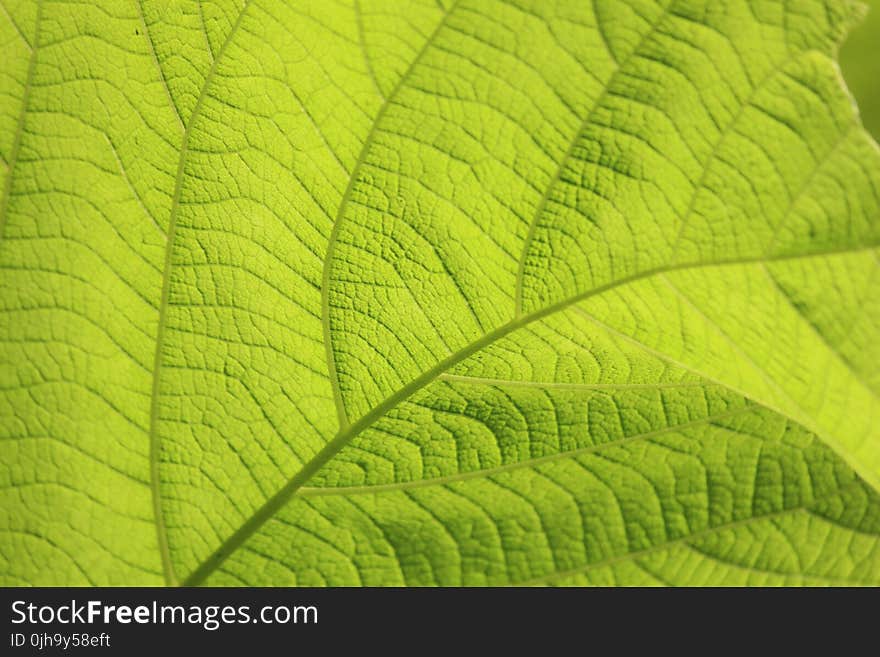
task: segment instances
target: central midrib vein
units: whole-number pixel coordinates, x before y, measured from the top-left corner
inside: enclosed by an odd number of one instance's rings
[[[359,173],[382,119],[410,75],[429,48],[455,8],[456,2],[445,13],[391,91],[385,96],[362,146],[340,201],[329,239],[324,265],[322,287],[322,311],[327,365],[336,404],[340,431],[280,489],[259,508],[183,581],[183,585],[199,585],[284,506],[307,482],[349,442],[396,406],[470,356],[514,331],[603,292],[662,272],[724,264],[720,262],[671,264],[645,271],[608,283],[526,314],[521,313],[522,262],[517,277],[515,318],[462,348],[411,381],[354,422],[350,422],[342,402],[330,332],[328,294],[333,253],[344,214],[359,177]],[[174,196],[175,210],[179,195],[189,131],[216,65],[216,60],[202,89],[202,93],[187,126],[178,174],[178,184]],[[728,262],[762,262],[802,257],[798,255],[777,257],[761,257],[733,260]],[[576,138],[562,160],[556,175],[557,179],[576,142]],[[661,21],[663,15],[642,38],[639,45],[647,39]],[[217,56],[218,60],[241,19],[244,9],[238,21]],[[158,398],[158,374],[155,375],[153,401]],[[173,222],[169,229],[168,260],[174,228]],[[157,345],[156,362],[158,373],[161,339]],[[375,84],[375,76],[370,61],[366,58],[370,74]],[[536,218],[547,201],[546,194],[540,203]],[[163,305],[167,297],[167,261]],[[588,123],[592,114],[591,110],[584,123]],[[153,439],[152,446],[157,448],[158,441]],[[363,29],[358,15],[360,35]],[[615,73],[622,68],[622,64],[615,67]],[[162,518],[157,506],[157,519]],[[157,468],[158,459],[151,459]],[[153,416],[151,431],[156,424]],[[158,505],[159,498],[157,493],[154,497]],[[167,541],[163,548],[167,554]],[[630,55],[639,50],[638,45]],[[534,223],[530,228],[530,239]]]
[[[260,507],[182,582],[189,586],[200,584],[271,518],[329,461],[346,445],[390,410],[435,380],[456,365],[482,349],[518,329],[569,307],[588,298],[625,284],[663,272],[725,263],[683,263],[659,267],[616,280],[526,314],[522,314],[521,304],[517,301],[517,316],[509,322],[484,335],[424,372],[355,421],[349,422],[341,397],[330,333],[328,288],[331,276],[330,265],[343,216],[359,177],[359,173],[382,118],[403,86],[455,9],[456,2],[445,13],[394,87],[384,98],[358,156],[340,201],[329,239],[322,280],[322,311],[326,360],[341,430],[280,489]],[[763,257],[734,260],[729,262],[761,262],[802,257],[796,255],[773,258]],[[648,39],[668,10],[668,6],[642,40]],[[153,396],[154,404],[158,396],[158,374]],[[185,154],[185,150],[181,157],[180,177]],[[162,343],[157,346],[157,364]],[[517,297],[519,297],[521,281],[517,283]],[[153,440],[153,446],[158,449],[157,440]],[[563,159],[563,164],[568,159],[569,153]],[[157,508],[157,518],[162,517]],[[153,498],[158,501],[158,493]]]
[[[389,94],[385,96],[359,154],[340,202],[330,236],[324,264],[322,287],[322,310],[327,365],[337,409],[340,428],[336,435],[281,488],[258,509],[183,581],[184,586],[199,585],[285,505],[307,482],[349,442],[396,406],[431,383],[448,370],[487,346],[516,330],[594,296],[626,284],[664,272],[708,266],[741,263],[753,263],[800,258],[802,254],[773,257],[760,256],[723,262],[674,264],[656,268],[616,280],[526,314],[522,314],[521,305],[517,302],[517,315],[514,319],[486,334],[440,362],[388,397],[352,424],[349,420],[342,403],[330,334],[328,293],[330,277],[330,265],[342,218],[359,177],[359,172],[382,118],[403,86],[455,9],[457,1],[446,12]],[[643,37],[642,42],[652,33],[659,23],[659,18],[656,25]],[[516,296],[519,297],[521,283],[518,283]],[[847,253],[853,249],[841,249]]]
[[[183,586],[198,586],[265,523],[269,520],[328,462],[349,442],[399,404],[434,381],[442,374],[479,351],[516,330],[568,308],[589,298],[611,290],[664,272],[717,266],[791,260],[807,257],[804,253],[769,258],[759,257],[704,263],[684,263],[646,271],[613,281],[519,317],[491,331],[440,362],[388,397],[356,421],[341,430],[274,495],[257,510],[183,581]],[[865,249],[846,249],[832,250],[808,255],[825,256],[837,253],[850,253],[876,248],[872,246]]]

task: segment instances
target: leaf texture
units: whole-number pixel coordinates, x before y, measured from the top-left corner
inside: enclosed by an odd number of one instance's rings
[[[835,64],[836,49],[864,10],[848,0],[345,1],[97,2],[5,0],[0,22],[0,148],[5,165],[0,213],[0,438],[0,573],[7,584],[416,585],[880,584],[880,150],[863,128]]]

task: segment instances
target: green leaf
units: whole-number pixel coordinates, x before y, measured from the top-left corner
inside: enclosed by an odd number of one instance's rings
[[[840,52],[840,64],[847,83],[858,103],[860,114],[866,129],[876,138],[880,137],[880,86],[875,82],[880,76],[880,59],[878,55],[877,45],[880,38],[880,0],[865,0],[865,4],[870,8],[867,18],[853,30],[846,40]]]
[[[838,73],[834,52],[864,10],[847,0],[689,0],[314,2],[6,2],[0,20],[0,152],[6,164],[0,215],[0,437],[0,573],[7,584],[481,585],[486,584],[880,584],[880,150],[864,130]]]

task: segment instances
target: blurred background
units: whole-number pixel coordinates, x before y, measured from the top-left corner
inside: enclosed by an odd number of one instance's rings
[[[868,15],[862,24],[852,31],[840,52],[840,62],[844,77],[859,106],[864,125],[873,135],[880,142],[880,0],[861,0],[869,7]]]

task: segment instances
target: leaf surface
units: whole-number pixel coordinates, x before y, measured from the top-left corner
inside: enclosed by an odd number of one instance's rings
[[[0,16],[2,156],[6,164],[0,214],[2,500],[0,558],[4,581],[15,584],[477,585],[522,584],[880,584],[880,293],[880,151],[862,127],[833,57],[863,9],[850,1],[542,1],[248,2],[11,3]]]

